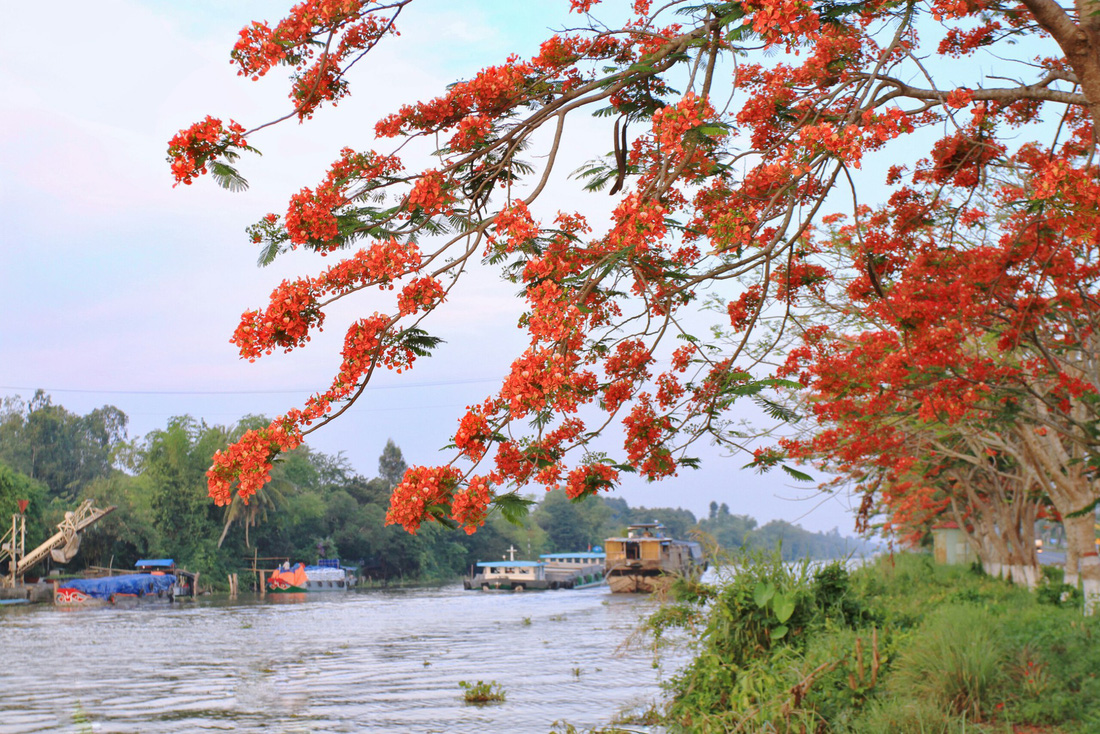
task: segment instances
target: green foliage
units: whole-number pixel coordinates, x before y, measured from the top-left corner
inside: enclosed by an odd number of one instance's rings
[[[607,536],[621,534],[622,529],[631,524],[657,522],[664,525],[667,533],[676,538],[685,538],[696,528],[697,520],[692,512],[679,508],[650,508],[642,507],[632,508],[622,498],[602,498],[603,503],[612,511],[608,521]]]
[[[535,504],[534,500],[520,495],[514,492],[498,494],[492,502],[505,520],[515,525],[522,525],[529,514],[531,506]]]
[[[187,416],[170,419],[167,429],[154,431],[146,436],[141,469],[143,477],[150,487],[154,526],[157,531],[160,545],[152,549],[155,554],[172,557],[183,566],[212,578],[225,578],[227,564],[218,560],[216,544],[221,528],[220,511],[210,501],[207,493],[205,473],[215,451],[227,445],[229,436],[224,429],[210,427]]]
[[[675,537],[688,537],[700,528],[714,535],[720,545],[733,548],[782,540],[784,551],[819,552],[821,547],[798,541],[799,534],[832,540],[788,526],[755,542],[756,522],[715,503],[711,517],[699,523],[691,512],[680,508],[631,508],[623,499],[600,496],[571,501],[560,491],[546,493],[537,501],[511,492],[500,496],[486,525],[473,535],[430,522],[415,536],[384,523],[392,488],[401,481],[407,465],[399,447],[389,439],[379,455],[377,478],[358,477],[342,456],[329,456],[302,446],[277,457],[269,482],[246,504],[236,498],[227,507],[215,507],[208,497],[205,474],[214,452],[247,432],[270,423],[264,416],[247,415],[231,427],[210,426],[189,416],[173,417],[165,427],[135,441],[125,441],[126,415],[108,406],[83,416],[73,415],[41,393],[28,403],[9,397],[0,407],[0,457],[7,456],[52,479],[36,483],[16,466],[0,469],[0,519],[13,511],[15,494],[29,499],[28,542],[41,542],[65,513],[86,497],[117,509],[83,534],[81,550],[64,569],[69,574],[88,566],[130,567],[141,557],[168,555],[184,567],[201,573],[205,585],[224,586],[227,573],[243,573],[255,557],[313,562],[322,554],[360,567],[361,574],[370,584],[452,580],[480,560],[507,557],[509,547],[532,559],[545,552],[580,551],[621,533],[627,524],[658,521]]]
[[[989,611],[977,605],[948,604],[936,609],[921,626],[920,634],[913,637],[899,656],[897,672],[890,681],[890,690],[920,700],[933,702],[943,711],[980,721],[991,712],[1005,681],[1005,667],[1008,651],[1000,631],[988,624]]]
[[[548,547],[554,552],[570,552],[587,550],[591,546],[601,545],[609,534],[606,527],[611,514],[610,508],[598,498],[589,496],[574,502],[568,499],[563,490],[555,490],[544,495],[536,510],[532,514],[532,520],[547,533]]]
[[[1004,718],[1024,724],[1069,726],[1080,723],[1082,731],[1100,731],[1100,715],[1094,704],[1100,693],[1100,618],[1081,618],[1079,605],[1056,608],[1037,604],[1019,608],[1008,608],[998,615],[996,626],[1008,650],[1004,699]]]
[[[905,699],[904,701],[892,700],[875,701],[869,706],[866,714],[853,724],[851,732],[861,734],[881,734],[886,731],[895,734],[970,734],[978,730],[963,717],[953,715],[938,706],[935,702],[918,699]]]
[[[1078,587],[1064,583],[1064,574],[1063,569],[1052,566],[1042,566],[1043,575],[1040,584],[1037,589],[1037,601],[1041,604],[1045,604],[1058,607],[1081,608],[1083,603],[1083,594]]]
[[[79,493],[81,487],[94,479],[111,475],[115,455],[124,440],[127,421],[126,415],[112,406],[105,406],[82,416],[76,415],[52,403],[51,398],[39,389],[28,404],[18,398],[5,398],[0,409],[0,459],[13,469],[46,485],[50,495],[71,503]]]
[[[154,519],[152,486],[147,478],[119,473],[110,477],[94,480],[83,489],[79,499],[92,498],[100,507],[115,506],[114,510],[82,534],[79,558],[87,565],[110,566],[117,568],[132,568],[137,560],[157,554],[164,547]]]
[[[723,730],[734,725],[744,712],[758,712],[783,703],[780,699],[770,700],[771,684],[778,680],[777,674],[795,659],[813,627],[825,624],[825,615],[818,606],[809,564],[785,564],[777,552],[770,555],[743,556],[722,567],[717,590],[707,608],[707,619],[694,660],[673,682],[674,697],[668,711],[670,723],[688,730]],[[668,617],[656,619],[659,627],[668,628]],[[691,616],[682,611],[677,615],[694,622]]]
[[[1094,731],[1100,721],[1091,704],[1100,693],[1100,619],[1081,617],[1078,609],[1041,604],[1037,595],[999,580],[972,575],[966,568],[935,566],[926,555],[903,554],[884,558],[850,573],[841,563],[812,569],[781,563],[776,556],[754,558],[729,571],[714,588],[699,588],[653,615],[649,624],[659,636],[676,627],[698,631],[692,661],[674,680],[664,719],[669,731],[828,732],[876,733],[885,732],[998,732],[1011,730],[1010,722],[1052,732]]]
[[[42,484],[0,462],[0,537],[11,529],[11,517],[18,512],[17,500],[28,500],[29,503],[25,514],[27,551],[48,538],[48,531],[45,519],[47,488]]]
[[[400,482],[407,468],[406,463],[400,450],[391,438],[387,440],[379,460],[378,468],[379,472],[379,478],[388,485],[387,490],[397,486]]]
[[[464,691],[464,701],[468,704],[482,705],[490,703],[504,702],[506,695],[504,689],[496,681],[484,682],[480,680],[475,683],[460,680],[459,685]]]

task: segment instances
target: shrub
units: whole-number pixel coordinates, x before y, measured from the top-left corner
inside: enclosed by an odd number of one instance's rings
[[[925,700],[905,698],[901,699],[893,698],[874,702],[863,716],[854,723],[850,730],[854,734],[883,734],[887,732],[891,734],[969,734],[974,731],[974,726],[968,726],[965,718],[948,713],[932,702]]]
[[[974,605],[949,604],[933,612],[917,634],[912,636],[907,647],[900,654],[890,688],[914,699],[931,702],[945,711],[980,721],[993,704],[1004,684],[1008,649],[1002,635],[991,622],[988,610]]]
[[[783,565],[775,556],[743,559],[711,587],[698,587],[651,619],[654,628],[687,630],[694,641],[694,659],[670,683],[671,698],[663,720],[669,732],[744,732],[838,734],[1001,734],[1015,729],[1063,734],[1100,731],[1100,617],[1082,618],[1079,608],[1041,603],[1041,595],[965,568],[934,565],[926,554],[896,554],[850,572],[842,566]],[[1047,584],[1060,585],[1060,579],[1048,577]]]

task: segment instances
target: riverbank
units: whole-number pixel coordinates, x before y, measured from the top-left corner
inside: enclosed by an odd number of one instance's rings
[[[1049,568],[1045,584],[1035,593],[983,575],[971,568],[936,566],[929,555],[899,554],[884,557],[850,573],[842,566],[792,566],[767,557],[726,569],[715,583],[679,589],[680,602],[666,606],[651,619],[650,626],[661,639],[686,631],[694,652],[693,662],[671,682],[673,698],[663,717],[670,731],[818,732],[844,734],[962,734],[1024,732],[1031,734],[1071,734],[1100,731],[1100,619],[1082,617],[1079,598],[1061,584],[1061,570]]]

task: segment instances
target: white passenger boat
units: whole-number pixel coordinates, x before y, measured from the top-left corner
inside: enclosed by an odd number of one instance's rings
[[[464,579],[464,588],[478,590],[545,590],[581,588],[603,584],[603,553],[598,551],[577,553],[565,553],[543,554],[538,561],[515,559],[515,548],[510,548],[508,560],[478,562],[474,573]]]

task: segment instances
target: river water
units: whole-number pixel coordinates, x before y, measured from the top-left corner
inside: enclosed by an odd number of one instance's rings
[[[207,599],[184,603],[69,610],[45,605],[0,608],[0,732],[315,732],[547,733],[561,719],[582,730],[607,724],[621,711],[642,709],[660,697],[660,681],[674,670],[654,667],[654,655],[644,644],[622,645],[656,603],[644,596],[612,595],[603,588],[541,592],[471,592],[457,586],[353,591],[338,595],[314,595],[298,603],[279,603],[243,595],[239,600]],[[459,681],[499,682],[507,697],[503,703],[475,706],[464,703]]]

